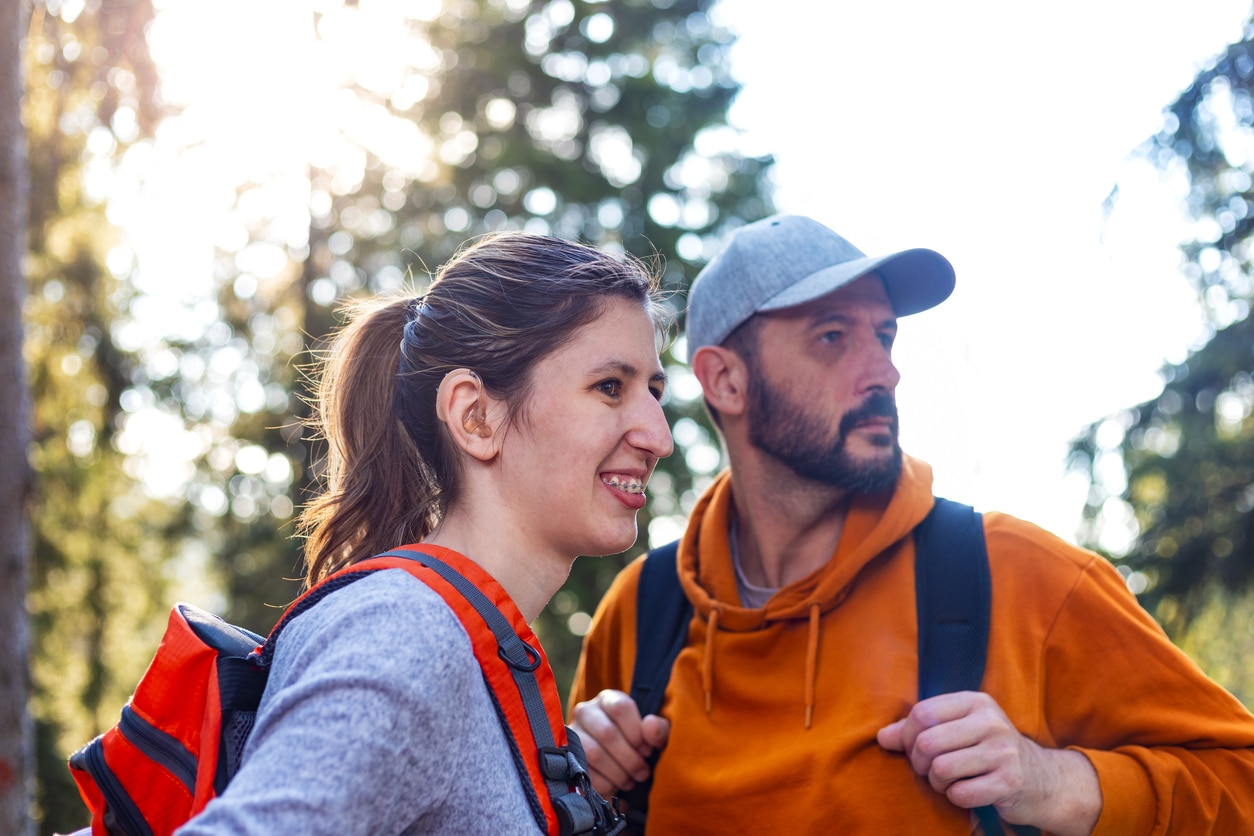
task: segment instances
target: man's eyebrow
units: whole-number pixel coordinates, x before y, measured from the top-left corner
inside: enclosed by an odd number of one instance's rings
[[[848,325],[856,323],[859,317],[840,311],[825,311],[815,314],[811,319],[811,326],[819,326],[829,323]],[[874,323],[877,329],[891,328],[895,330],[899,324],[897,318],[894,314]]]

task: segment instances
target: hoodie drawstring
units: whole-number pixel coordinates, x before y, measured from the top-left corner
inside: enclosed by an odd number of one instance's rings
[[[807,649],[804,690],[805,700],[805,726],[807,730],[811,728],[815,697],[820,629],[820,612],[821,608],[819,603],[812,603],[810,607],[809,630]]]
[[[820,632],[821,604],[816,602],[809,605],[809,624],[805,670],[804,694],[805,708],[805,729],[811,729],[816,697],[816,686]],[[705,702],[705,711],[708,715],[712,711],[713,691],[714,644],[719,621],[720,609],[716,606],[712,606],[707,621],[707,631],[701,667],[702,684]]]
[[[717,630],[720,610],[715,606],[711,608],[707,624],[707,633],[704,654],[702,662],[702,682],[705,698],[705,710],[708,715],[712,709],[714,646],[714,638]]]

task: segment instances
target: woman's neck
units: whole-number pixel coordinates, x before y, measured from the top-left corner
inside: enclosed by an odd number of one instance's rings
[[[537,618],[552,597],[566,581],[574,556],[567,558],[546,554],[520,539],[517,531],[501,531],[499,519],[491,522],[477,520],[466,514],[450,511],[436,528],[424,541],[456,551],[479,565],[493,577],[509,595],[528,623]]]

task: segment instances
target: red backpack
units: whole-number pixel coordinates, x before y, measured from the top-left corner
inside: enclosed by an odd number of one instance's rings
[[[626,823],[590,786],[584,754],[577,736],[564,726],[557,687],[541,646],[505,591],[480,566],[450,550],[424,544],[388,552],[341,570],[306,592],[289,607],[266,639],[186,603],[175,604],[158,650],[121,715],[119,723],[71,756],[69,766],[92,817],[91,836],[166,836],[199,812],[224,789],[237,771],[268,676],[276,641],[287,624],[326,595],[381,569],[402,568],[438,592],[458,617],[469,636],[511,747],[538,828],[551,836],[619,833]]]

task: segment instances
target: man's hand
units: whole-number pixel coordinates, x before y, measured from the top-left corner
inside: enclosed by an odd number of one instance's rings
[[[993,698],[981,692],[959,692],[936,696],[917,703],[905,718],[878,730],[877,741],[886,750],[906,754],[915,773],[928,779],[930,785],[957,806],[969,809],[992,804],[1006,823],[1032,825],[1060,836],[1090,834],[1100,815],[1103,803],[1097,773],[1084,755],[1076,751],[1045,748],[1019,733]]]
[[[636,703],[624,692],[606,689],[591,700],[578,703],[574,710],[571,725],[579,735],[587,756],[592,786],[607,799],[621,791],[630,789],[650,776],[650,767],[646,760],[654,751],[665,747],[669,734],[670,721],[653,714],[641,719]]]

